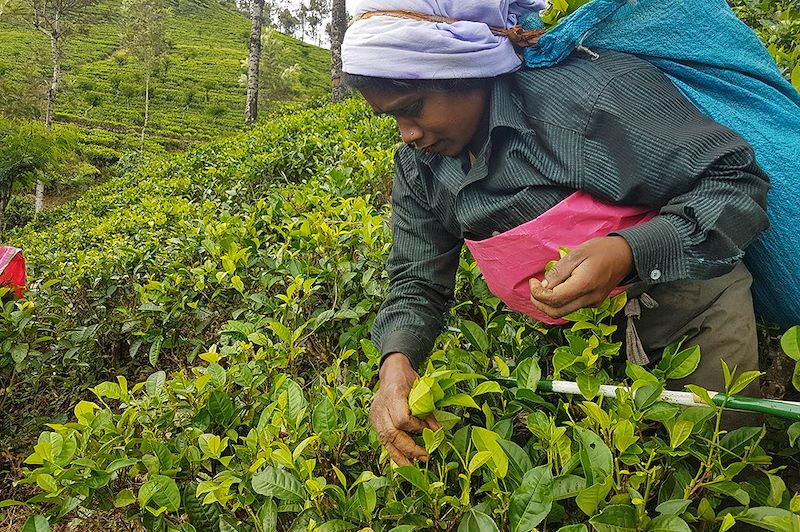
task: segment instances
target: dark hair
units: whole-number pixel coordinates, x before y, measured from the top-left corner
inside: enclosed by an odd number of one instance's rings
[[[490,86],[496,78],[437,79],[398,79],[384,78],[343,73],[342,82],[345,86],[359,91],[368,90],[375,90],[391,92],[427,91],[453,93],[466,92],[476,89],[482,89]]]

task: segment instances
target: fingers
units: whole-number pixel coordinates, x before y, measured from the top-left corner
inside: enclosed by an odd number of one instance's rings
[[[430,428],[430,422],[411,416],[407,404],[407,394],[388,388],[380,390],[376,393],[370,413],[370,420],[377,433],[382,445],[386,448],[393,461],[401,466],[411,464],[413,460],[427,461],[428,457],[427,452],[413,440],[409,433],[420,432],[426,427]]]
[[[602,303],[608,294],[602,290],[598,290],[589,283],[585,283],[573,276],[568,282],[559,285],[552,289],[546,288],[537,280],[532,278],[530,282],[531,294],[531,303],[540,310],[555,318],[559,318],[581,308],[597,306]]]
[[[424,420],[426,424],[429,429],[434,431],[434,432],[439,430],[442,428],[441,426],[436,419],[432,413],[430,416],[429,416]]]
[[[424,448],[420,447],[409,435],[401,431],[388,431],[382,434],[378,434],[384,446],[389,453],[391,458],[399,465],[409,465],[415,460],[425,462],[428,460],[428,455]]]
[[[545,277],[541,284],[543,288],[553,289],[568,279],[576,268],[580,265],[584,258],[580,252],[577,250],[567,254],[555,263],[551,269],[545,275]]]

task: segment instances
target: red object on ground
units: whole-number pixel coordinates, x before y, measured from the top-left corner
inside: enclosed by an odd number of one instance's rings
[[[24,291],[26,284],[26,263],[21,249],[8,246],[0,246],[0,286],[7,286],[15,290],[18,297],[23,297]]]

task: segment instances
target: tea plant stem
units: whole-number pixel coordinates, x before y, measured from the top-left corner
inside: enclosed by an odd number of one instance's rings
[[[648,460],[645,466],[645,470],[647,474],[645,491],[643,495],[643,504],[638,508],[639,518],[639,522],[643,519],[645,512],[647,503],[649,499],[650,493],[651,488],[654,480],[654,473],[650,469],[655,455],[655,451],[651,450]]]

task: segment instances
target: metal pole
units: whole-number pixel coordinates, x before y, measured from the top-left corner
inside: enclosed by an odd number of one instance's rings
[[[726,396],[726,394],[708,391],[715,405],[720,406],[724,404],[726,409],[754,412],[772,415],[800,422],[800,403],[778,400],[766,399],[737,395]],[[555,380],[540,380],[537,386],[537,391],[575,395],[581,395],[577,382]],[[674,404],[689,406],[706,406],[701,398],[690,392],[664,390],[658,400]],[[602,396],[614,398],[618,389],[629,390],[627,386],[601,385],[599,391]],[[510,388],[517,387],[516,379],[506,378],[496,378],[495,380],[504,386]]]

